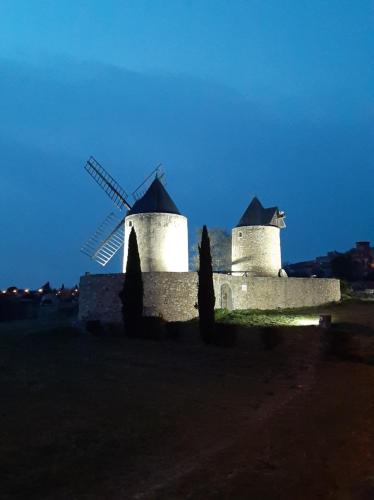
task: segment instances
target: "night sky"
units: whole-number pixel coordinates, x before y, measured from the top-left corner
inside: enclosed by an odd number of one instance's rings
[[[194,241],[196,228],[204,224],[229,228],[236,224],[252,197],[257,194],[265,206],[276,205],[287,213],[287,228],[282,233],[283,261],[307,260],[330,250],[348,250],[356,240],[374,240],[373,179],[374,141],[373,117],[374,5],[372,1],[334,0],[106,0],[0,0],[0,232],[0,286],[37,287],[49,279],[54,286],[75,284],[85,271],[104,272],[78,250],[114,206],[83,169],[86,160],[92,153],[126,190],[133,191],[147,173],[161,161],[165,167],[167,188],[182,213],[189,217],[190,243]],[[121,268],[119,256],[105,270],[116,273]]]

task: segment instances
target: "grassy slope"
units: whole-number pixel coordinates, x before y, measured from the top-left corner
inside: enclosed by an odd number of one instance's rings
[[[331,314],[333,323],[350,322],[353,324],[361,324],[370,325],[374,330],[374,319],[373,315],[374,305],[374,301],[366,301],[354,299],[348,299],[339,303],[334,303],[316,307],[308,308],[294,308],[278,310],[239,310],[231,311],[220,309],[216,310],[216,320],[220,322],[225,322],[249,327],[254,326],[300,326],[317,325],[320,314]]]

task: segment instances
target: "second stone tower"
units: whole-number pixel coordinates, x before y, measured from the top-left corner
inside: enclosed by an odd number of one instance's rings
[[[284,213],[280,211],[277,207],[264,208],[259,200],[255,197],[247,208],[236,227],[232,231],[232,273],[238,275],[247,274],[251,276],[279,276],[281,269],[281,258],[280,229],[285,228],[284,217]]]

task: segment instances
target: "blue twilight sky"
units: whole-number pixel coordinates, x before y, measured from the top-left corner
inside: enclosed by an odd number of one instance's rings
[[[287,229],[282,232],[284,261],[308,259],[332,249],[347,250],[357,240],[374,240],[373,183],[373,118],[374,2],[367,0],[152,0],[0,0],[0,232],[0,285],[37,286],[48,279],[55,285],[76,283],[83,271],[103,271],[78,251],[81,245],[111,210],[111,203],[82,169],[87,158],[92,153],[128,191],[132,191],[151,168],[161,161],[167,170],[167,188],[182,212],[189,217],[190,241],[194,241],[196,228],[200,225],[233,227],[255,193],[267,205],[276,204],[287,213]],[[116,257],[106,270],[119,271],[120,259]]]

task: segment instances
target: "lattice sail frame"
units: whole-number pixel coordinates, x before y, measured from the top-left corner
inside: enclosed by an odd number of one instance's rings
[[[81,249],[82,252],[101,265],[105,266],[123,246],[124,242],[124,218],[120,218],[113,212],[108,215],[95,232],[93,236],[91,236]],[[109,232],[109,236],[105,236],[108,234]]]
[[[124,207],[130,210],[131,206],[127,201],[128,196],[126,192],[112,176],[98,163],[92,155],[85,165],[85,169],[98,184],[102,188],[115,204],[119,208],[122,210]]]
[[[165,173],[162,169],[162,164],[160,163],[144,180],[132,193],[132,198],[136,201],[142,197],[145,193],[150,185],[152,181],[152,177],[155,175],[160,180],[164,177]]]
[[[124,245],[125,227],[125,217],[119,218],[115,213],[111,212],[100,225],[96,231],[81,248],[81,251],[102,266],[105,266]],[[131,211],[131,206],[128,202],[128,194],[120,185],[102,166],[92,155],[86,162],[85,169],[94,180],[100,186],[113,202],[120,210],[126,209]],[[164,173],[161,169],[161,164],[159,164],[138,187],[132,194],[135,201],[142,196],[149,186],[152,176],[156,175],[159,179],[163,179]]]

